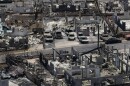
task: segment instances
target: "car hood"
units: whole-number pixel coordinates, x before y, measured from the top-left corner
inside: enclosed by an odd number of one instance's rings
[[[46,40],[53,40],[53,38],[46,38]]]
[[[85,37],[83,36],[77,36],[80,38]]]
[[[73,39],[76,37],[67,37]]]
[[[84,41],[89,41],[87,39],[83,39],[85,40],[81,40]]]

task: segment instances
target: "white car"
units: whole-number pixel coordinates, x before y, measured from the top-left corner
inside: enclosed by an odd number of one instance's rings
[[[47,35],[45,39],[45,42],[53,42],[54,40],[52,35]]]
[[[47,36],[52,34],[50,32],[52,31],[46,30],[44,33],[44,37],[48,37]]]
[[[86,36],[82,36],[79,38],[79,42],[83,44],[89,43],[89,41],[87,37]]]
[[[71,31],[68,35],[68,40],[75,40],[75,34],[72,32]]]
[[[83,33],[84,32],[78,32],[77,37],[79,39],[84,36]]]

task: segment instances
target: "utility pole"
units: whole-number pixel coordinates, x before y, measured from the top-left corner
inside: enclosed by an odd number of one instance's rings
[[[100,30],[99,25],[97,25],[98,33],[98,49],[100,46],[99,41],[100,43],[99,39],[100,41],[99,34],[99,28]]]
[[[81,10],[80,8],[79,14],[79,18],[81,21],[81,15],[82,17]]]
[[[53,0],[50,0],[51,4],[51,8],[53,5]]]
[[[73,20],[74,22],[74,26],[76,33],[78,33],[77,28],[76,19],[75,15]]]
[[[38,4],[40,3],[35,1],[34,3],[35,3],[34,7],[35,9],[35,21],[38,17]]]
[[[68,20],[67,13],[65,10],[65,16],[66,24],[68,24]]]
[[[42,31],[43,36],[42,34],[43,38],[42,36],[43,45],[43,49],[45,49],[45,42],[44,33],[45,29],[44,31],[44,26],[42,23],[42,30],[43,32]],[[43,5],[45,4],[42,4],[42,22],[43,23],[44,15],[43,10],[44,12],[43,8],[44,9]]]
[[[97,43],[97,47],[99,48],[100,47],[99,40],[100,39],[99,36],[99,29],[100,29],[98,24],[97,23],[96,21],[95,24],[97,28],[98,32]],[[94,20],[97,20],[97,17],[95,13],[93,11],[93,16]]]

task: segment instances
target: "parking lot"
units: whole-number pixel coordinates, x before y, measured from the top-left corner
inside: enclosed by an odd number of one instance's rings
[[[69,39],[68,41],[68,36],[63,32],[62,31],[63,39],[54,39],[54,42],[52,43],[45,43],[45,48],[57,48],[70,47],[77,46],[84,45],[84,44],[80,43],[77,37],[77,35],[75,32],[75,40],[70,41]],[[91,33],[90,36],[87,36],[87,40],[90,41],[88,43],[96,43],[97,41],[97,36],[93,36]],[[85,45],[86,43],[87,44],[86,42]]]

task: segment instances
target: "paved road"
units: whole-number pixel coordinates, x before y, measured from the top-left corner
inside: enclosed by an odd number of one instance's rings
[[[22,50],[16,51],[2,52],[0,53],[2,54],[6,54],[10,53],[11,54],[12,53],[16,55],[21,55],[22,56],[27,55],[31,56],[39,54],[38,52],[41,52],[45,54],[52,54],[53,52],[52,48],[48,48],[48,49],[41,50],[37,50],[36,52],[36,50],[28,51],[22,51],[24,50],[20,51]],[[72,47],[78,51],[82,52],[86,52],[94,49],[97,48],[97,43],[93,43],[91,44],[87,44],[75,46],[68,47],[60,48],[54,48],[58,51],[61,50],[65,50],[71,52],[71,49]]]

